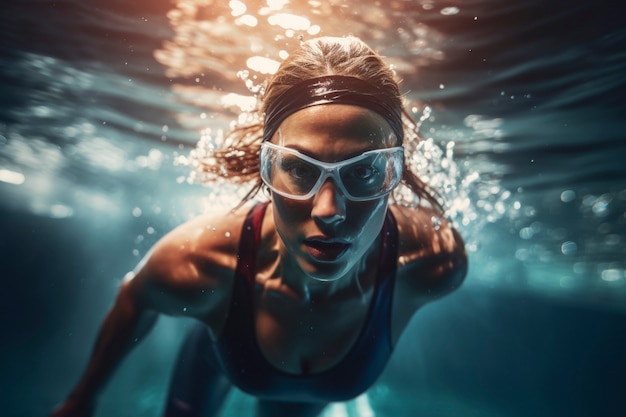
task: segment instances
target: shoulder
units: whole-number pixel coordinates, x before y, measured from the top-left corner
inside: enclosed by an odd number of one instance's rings
[[[237,255],[242,227],[247,211],[243,207],[235,212],[229,212],[218,215],[204,215],[191,220],[177,227],[158,241],[133,272],[128,274],[122,287],[133,293],[145,308],[172,315],[184,315],[203,318],[213,309],[229,298],[237,262]]]
[[[398,226],[399,241],[398,260],[398,276],[404,289],[424,302],[442,296],[459,287],[463,281],[467,272],[467,258],[463,240],[458,232],[448,220],[439,212],[429,207],[422,206],[415,208],[394,205],[390,207]]]
[[[231,256],[237,251],[243,223],[247,214],[247,210],[243,208],[235,212],[230,211],[225,213],[199,216],[175,228],[161,239],[151,250],[150,258],[159,261],[158,264],[164,266],[180,266],[179,261],[183,260],[204,261],[225,266],[232,264]]]

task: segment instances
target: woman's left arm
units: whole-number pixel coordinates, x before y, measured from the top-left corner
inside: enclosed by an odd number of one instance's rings
[[[397,219],[400,238],[399,257],[398,261],[404,277],[406,277],[404,288],[409,291],[421,304],[443,296],[459,287],[464,280],[468,269],[468,262],[463,239],[450,222],[432,209],[421,207],[416,211],[405,208],[398,208],[393,211]]]

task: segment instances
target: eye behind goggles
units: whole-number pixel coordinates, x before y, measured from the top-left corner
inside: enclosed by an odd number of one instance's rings
[[[320,161],[289,148],[276,145],[269,142],[264,142],[261,147],[260,162],[260,175],[265,184],[274,192],[285,197],[297,200],[307,200],[316,194],[327,179],[331,178],[347,198],[354,201],[363,201],[375,199],[389,194],[401,181],[404,164],[404,152],[402,147],[395,147],[372,150],[342,161],[330,163]]]

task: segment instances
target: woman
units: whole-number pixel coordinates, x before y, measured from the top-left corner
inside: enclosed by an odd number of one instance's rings
[[[199,323],[188,336],[179,355],[166,405],[165,416],[214,416],[232,384],[258,398],[257,416],[317,416],[328,402],[351,399],[368,389],[383,371],[395,345],[413,314],[423,305],[459,287],[466,273],[467,261],[461,237],[444,218],[440,206],[424,184],[404,166],[403,143],[405,128],[400,91],[391,71],[376,53],[356,38],[317,38],[301,44],[269,81],[262,95],[262,117],[230,132],[227,149],[213,153],[201,169],[237,181],[258,180],[240,208],[222,217],[203,216],[180,226],[160,240],[146,258],[122,284],[118,296],[101,329],[88,368],[76,388],[53,416],[89,416],[100,389],[123,357],[150,328],[159,314],[194,317]],[[391,194],[401,181],[421,199],[419,208],[389,204]],[[271,201],[254,205],[250,201],[258,190],[265,188]]]

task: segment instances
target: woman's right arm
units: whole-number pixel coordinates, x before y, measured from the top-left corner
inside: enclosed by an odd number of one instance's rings
[[[98,395],[123,358],[149,331],[157,319],[157,313],[144,307],[138,298],[137,289],[129,279],[123,283],[116,300],[101,326],[87,367],[79,382],[66,400],[52,413],[52,417],[87,417],[92,415]]]
[[[87,417],[92,415],[98,395],[128,352],[132,350],[153,326],[160,313],[175,316],[189,316],[203,321],[210,332],[224,315],[221,311],[227,304],[230,294],[231,271],[234,270],[236,240],[224,237],[227,233],[215,233],[201,221],[187,223],[176,229],[162,239],[140,265],[123,282],[114,304],[102,324],[86,369],[78,383],[64,402],[52,413],[50,417]]]

